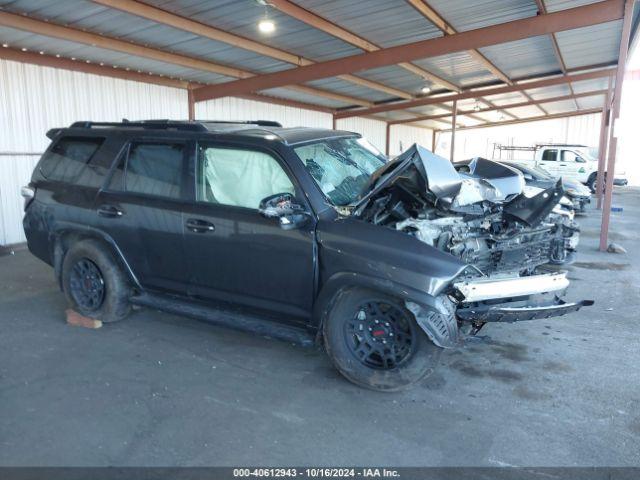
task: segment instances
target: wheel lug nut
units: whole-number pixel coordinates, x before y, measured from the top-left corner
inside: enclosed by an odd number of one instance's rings
[[[394,334],[391,332],[389,334],[390,337],[393,337]]]
[[[377,319],[374,321],[377,325],[379,322],[379,320]]]

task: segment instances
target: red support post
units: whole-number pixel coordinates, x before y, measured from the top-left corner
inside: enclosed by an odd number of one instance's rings
[[[606,175],[605,190],[600,238],[600,251],[606,251],[608,244],[608,233],[610,221],[615,164],[617,148],[617,139],[615,129],[620,110],[622,88],[628,51],[632,19],[634,0],[626,0],[625,7],[623,25],[620,43],[613,102],[610,119],[609,138],[609,149]]]
[[[195,102],[192,88],[188,88],[187,93],[188,91],[188,119],[192,121],[195,120]]]
[[[457,100],[453,102],[453,108],[451,136],[450,157],[450,161],[452,162],[454,161],[455,147],[455,135],[456,131],[457,113]]]
[[[386,123],[386,137],[385,142],[386,140],[385,147],[385,153],[387,157],[390,155],[390,133],[391,127],[390,123]]]
[[[600,139],[599,149],[598,168],[596,180],[596,195],[597,209],[601,209],[602,205],[603,180],[607,155],[607,148],[608,130],[610,123],[610,111],[613,83],[613,78],[610,76],[608,80],[608,86],[602,113],[601,116]]]

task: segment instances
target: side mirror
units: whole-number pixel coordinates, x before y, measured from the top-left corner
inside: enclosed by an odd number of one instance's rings
[[[582,157],[576,156],[575,161],[579,163],[586,163],[586,159],[585,161]]]
[[[308,222],[310,217],[308,213],[301,205],[297,204],[293,195],[289,193],[280,193],[263,198],[259,205],[259,213],[266,218],[279,218],[280,227],[285,230],[289,230],[299,228],[303,226]]]
[[[524,179],[528,181],[533,181],[534,179],[532,175],[527,173],[523,174]]]

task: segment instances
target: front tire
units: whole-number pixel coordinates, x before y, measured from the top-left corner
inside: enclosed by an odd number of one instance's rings
[[[129,297],[131,289],[127,278],[114,257],[107,248],[99,241],[90,239],[80,241],[71,246],[64,258],[62,268],[62,283],[64,292],[68,302],[72,309],[85,316],[100,320],[105,323],[117,321],[126,317],[130,311]]]
[[[431,342],[401,301],[383,294],[362,290],[350,290],[341,294],[335,303],[323,325],[324,344],[329,357],[342,375],[355,384],[370,389],[380,391],[398,391],[428,376],[436,366],[442,349]]]
[[[596,193],[596,185],[597,175],[594,171],[588,178],[586,186],[590,189],[592,193]]]

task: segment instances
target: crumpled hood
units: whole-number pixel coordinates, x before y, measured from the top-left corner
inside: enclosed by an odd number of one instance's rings
[[[553,208],[563,196],[561,181],[531,198],[524,194],[525,181],[522,175],[515,169],[497,162],[478,157],[473,159],[468,166],[469,172],[457,172],[450,161],[414,143],[412,147],[383,166],[373,174],[363,196],[355,205],[355,215],[359,215],[370,201],[396,188],[422,199],[441,209],[462,213],[471,213],[482,214],[481,202],[488,202],[494,205],[501,206],[505,215],[531,226],[538,224]]]
[[[421,192],[427,192],[433,195],[441,207],[457,207],[485,201],[500,204],[512,199],[522,193],[525,184],[522,176],[517,170],[483,158],[474,158],[469,164],[469,173],[458,173],[450,161],[433,153],[421,146],[416,144],[386,164],[372,175],[367,193],[362,199],[363,201],[395,183],[410,183]]]

